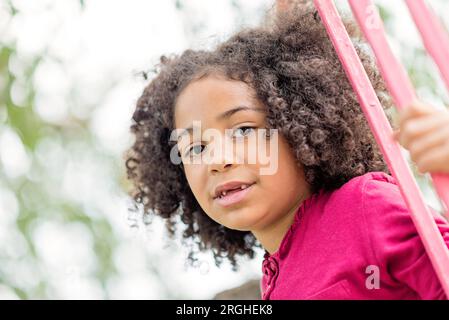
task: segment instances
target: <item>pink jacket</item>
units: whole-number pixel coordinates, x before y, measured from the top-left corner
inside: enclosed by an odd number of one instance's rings
[[[372,172],[352,179],[340,188],[331,192],[320,191],[304,201],[296,213],[293,224],[285,235],[277,252],[271,255],[266,251],[262,267],[263,275],[261,282],[262,300],[288,299],[446,299],[445,294],[431,265],[394,178],[382,172]],[[435,212],[435,220],[446,243],[449,247],[449,224]]]

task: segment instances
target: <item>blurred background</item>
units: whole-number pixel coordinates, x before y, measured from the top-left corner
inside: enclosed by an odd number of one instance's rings
[[[133,143],[129,128],[136,101],[149,80],[143,74],[151,70],[162,54],[179,53],[188,48],[206,48],[215,44],[243,26],[256,25],[274,4],[274,0],[109,0],[0,0],[0,299],[210,299],[214,297],[229,297],[229,289],[244,285],[239,297],[258,297],[257,279],[261,277],[262,251],[251,261],[241,259],[239,271],[234,271],[226,262],[218,269],[209,254],[202,254],[196,266],[189,268],[185,262],[189,250],[176,241],[167,239],[162,221],[154,219],[147,226],[138,212],[132,212],[122,153]],[[449,104],[449,99],[434,63],[426,55],[417,32],[402,1],[376,1],[386,25],[390,43],[398,56],[407,68],[421,99],[441,108]],[[429,205],[442,210],[426,175],[415,174]],[[445,22],[449,21],[449,0],[430,0],[429,4],[439,13]],[[343,14],[350,12],[345,0],[336,0]]]

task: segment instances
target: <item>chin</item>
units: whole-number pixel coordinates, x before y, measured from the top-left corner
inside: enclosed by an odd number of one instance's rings
[[[210,217],[218,223],[230,229],[240,231],[249,231],[254,230],[257,225],[263,220],[265,215],[261,214],[255,215],[255,212],[258,212],[260,209],[254,207],[249,205],[250,206],[239,207],[241,208],[230,209],[225,212],[214,212],[214,218]]]
[[[226,227],[232,230],[244,232],[251,231],[251,228],[250,227],[234,226],[228,226],[230,227]]]
[[[228,228],[233,230],[242,231],[250,231],[254,229],[255,223],[258,222],[254,219],[240,219],[238,218],[230,222],[227,218],[224,223],[221,223],[226,226]]]
[[[227,228],[238,231],[250,231],[251,229],[251,227],[249,227],[241,225],[233,225],[235,226],[231,226],[227,227]]]

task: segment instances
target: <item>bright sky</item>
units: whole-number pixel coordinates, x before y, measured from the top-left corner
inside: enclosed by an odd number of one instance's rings
[[[213,3],[202,1],[188,1],[183,11],[175,10],[174,1],[85,1],[86,5],[82,10],[76,0],[61,1],[12,1],[20,12],[9,24],[4,6],[0,6],[0,36],[5,43],[16,42],[17,52],[9,67],[19,80],[14,83],[11,96],[16,104],[21,105],[26,93],[26,84],[22,82],[24,67],[33,57],[46,51],[45,58],[36,71],[34,78],[37,96],[35,110],[45,121],[70,126],[71,121],[88,117],[91,129],[103,151],[119,156],[130,144],[129,125],[135,103],[145,83],[136,74],[153,66],[161,54],[178,53],[191,46],[207,46],[228,34],[242,21],[246,24],[256,23],[267,1],[236,1],[242,8],[239,14],[228,0],[218,0]],[[184,265],[185,250],[176,246],[169,251],[164,248],[163,226],[157,220],[147,233],[143,228],[136,232],[129,229],[127,203],[123,195],[109,192],[108,173],[101,163],[101,157],[95,154],[80,155],[76,150],[85,151],[76,145],[64,146],[56,141],[43,141],[38,148],[38,159],[62,176],[62,180],[49,172],[46,178],[62,185],[61,191],[67,199],[99,210],[85,210],[88,215],[104,214],[108,217],[122,241],[113,256],[120,275],[109,283],[108,292],[112,298],[159,298],[164,290],[155,277],[154,272],[161,273],[169,290],[176,291],[188,298],[211,298],[216,292],[241,284],[246,278],[259,277],[260,261],[248,262],[240,273],[233,273],[228,266],[218,270],[208,255],[201,258],[201,268],[185,270]],[[52,296],[63,298],[102,298],[102,290],[91,276],[94,264],[90,232],[81,224],[67,224],[43,219],[32,232],[38,253],[43,262],[46,276],[55,289]],[[0,149],[9,151],[0,153],[2,164],[11,179],[27,173],[31,162],[17,135],[9,129],[3,129],[0,139]],[[13,223],[17,213],[17,198],[5,188],[0,194],[5,201],[0,209],[8,214],[2,217]],[[21,278],[30,286],[38,280],[29,269],[31,264],[23,263],[22,271],[11,265],[10,278],[17,280]],[[22,243],[18,234],[5,230],[4,234],[18,244]],[[13,295],[10,291],[0,287],[0,296]],[[148,270],[149,258],[156,270]],[[20,252],[19,247],[12,247],[11,251]]]

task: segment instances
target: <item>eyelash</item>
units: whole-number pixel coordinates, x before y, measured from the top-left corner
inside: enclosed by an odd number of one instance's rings
[[[198,145],[193,145],[187,148],[186,153],[185,151],[185,156],[191,155],[190,154],[191,150],[195,147],[200,146],[202,146],[197,144]],[[234,130],[234,134],[237,130],[244,129],[248,129],[246,128],[252,129],[256,129],[256,127],[250,126],[242,126],[237,128]],[[246,136],[245,134],[244,138]]]

